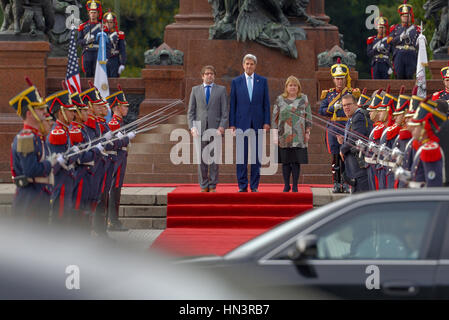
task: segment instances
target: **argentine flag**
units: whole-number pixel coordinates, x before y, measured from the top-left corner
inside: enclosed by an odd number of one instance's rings
[[[106,55],[106,44],[109,40],[105,32],[103,30],[97,34],[97,39],[99,44],[95,74],[94,85],[100,92],[103,98],[109,97],[109,88],[106,67],[107,60]]]

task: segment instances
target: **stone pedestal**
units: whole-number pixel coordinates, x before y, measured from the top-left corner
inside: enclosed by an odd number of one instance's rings
[[[171,48],[180,50],[184,52],[185,66],[188,67],[189,59],[189,44],[191,40],[205,40],[209,38],[209,27],[214,24],[211,5],[205,0],[180,0],[180,7],[179,14],[175,16],[175,23],[168,25],[165,30],[164,40]],[[290,18],[292,25],[296,25],[304,29],[307,33],[307,40],[312,40],[315,46],[307,54],[316,56],[319,53],[329,49],[335,45],[339,45],[339,33],[337,27],[329,24],[314,28],[297,18]],[[322,21],[329,22],[330,18],[324,13],[324,0],[311,0],[307,9],[307,13],[311,16]],[[280,51],[274,51],[281,55]],[[237,42],[236,40],[228,40],[230,41]],[[257,46],[264,47],[261,45],[257,44]]]
[[[47,69],[46,64],[47,56],[50,50],[50,43],[42,41],[28,42],[0,41],[0,113],[13,113],[14,111],[9,105],[8,101],[28,86],[24,79],[28,76],[39,91],[44,98],[46,94],[46,75]]]
[[[432,76],[432,79],[442,79],[441,73],[440,70],[444,67],[448,66],[448,61],[446,60],[432,60],[428,62],[428,67],[431,72]]]
[[[140,116],[147,114],[178,99],[183,100],[185,96],[185,84],[184,86],[185,72],[182,66],[147,66],[142,71],[141,75],[145,86],[145,99],[140,106]]]
[[[190,54],[186,62],[186,72],[185,79],[186,83],[185,92],[185,97],[189,97],[192,87],[201,83],[200,69],[205,65],[213,65],[217,70],[216,82],[227,87],[228,94],[230,91],[230,86],[233,78],[243,73],[242,60],[245,54],[251,53],[258,57],[258,62],[256,72],[268,79],[270,99],[272,103],[277,96],[283,92],[285,81],[289,75],[293,75],[300,79],[303,91],[309,98],[311,103],[315,103],[317,89],[315,83],[316,56],[309,53],[314,51],[314,42],[310,40],[304,40],[296,41],[299,57],[298,59],[293,59],[281,54],[276,50],[258,44],[254,42],[239,42],[232,40],[190,40],[188,50]]]
[[[49,57],[47,60],[47,77],[50,78],[65,78],[67,70],[67,60],[69,60],[65,57]]]

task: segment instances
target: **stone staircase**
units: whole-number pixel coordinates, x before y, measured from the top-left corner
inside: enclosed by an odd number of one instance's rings
[[[173,147],[182,141],[170,141],[170,135],[173,130],[178,129],[188,130],[186,115],[176,115],[153,130],[147,133],[138,135],[132,142],[129,152],[127,170],[124,183],[198,183],[197,164],[173,164],[170,159],[170,153]],[[300,183],[311,184],[330,184],[332,180],[330,172],[330,157],[327,153],[324,141],[324,131],[317,127],[312,130],[311,140],[308,147],[309,156],[309,164],[301,166],[301,170]],[[219,180],[222,183],[236,183],[236,169],[235,164],[221,164]],[[278,169],[274,175],[265,175],[261,177],[261,183],[283,183],[281,167],[279,164]],[[189,142],[184,146],[190,149],[190,160],[193,163],[193,143]],[[232,152],[235,160],[235,147],[226,149],[223,143],[223,163],[225,152]]]

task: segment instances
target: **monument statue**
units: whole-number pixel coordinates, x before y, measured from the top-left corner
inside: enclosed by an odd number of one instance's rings
[[[11,33],[11,31],[16,35],[23,33],[28,33],[32,36],[36,36],[40,34],[47,34],[53,28],[54,22],[54,12],[51,0],[1,0],[1,8],[4,14],[4,20],[0,30],[0,33]]]
[[[304,29],[295,26],[291,26],[287,16],[291,16],[303,18],[306,22],[315,27],[325,23],[307,15],[306,10],[310,0],[208,0],[212,7],[215,24],[209,29],[209,39],[236,39],[240,41],[255,41],[266,46],[280,49],[285,54],[296,59],[298,55],[295,43],[295,40],[302,40],[306,39],[306,33]]]
[[[184,54],[182,51],[170,48],[167,44],[163,43],[158,48],[154,48],[146,51],[144,53],[145,60],[144,61],[146,65],[183,65]]]
[[[53,0],[53,7],[55,15],[55,23],[48,36],[52,46],[50,56],[56,56],[67,57],[72,25],[77,28],[80,22],[80,10],[82,6],[79,0],[67,0],[63,1],[57,0]]]
[[[449,23],[448,4],[448,0],[428,0],[423,6],[425,13],[424,17],[426,20],[432,18],[435,22],[436,27],[429,46],[434,54],[434,59],[442,59],[447,60],[449,57],[448,51],[449,49]]]

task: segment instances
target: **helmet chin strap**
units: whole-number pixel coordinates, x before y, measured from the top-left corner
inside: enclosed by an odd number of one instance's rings
[[[60,109],[66,124],[69,125],[70,125],[70,124],[67,117],[63,107],[61,105],[61,109]]]
[[[39,126],[39,130],[44,136],[46,133],[46,131],[44,125],[42,121],[43,120],[39,118],[35,111],[31,106],[27,105],[28,110],[30,111],[34,118],[38,121]]]

